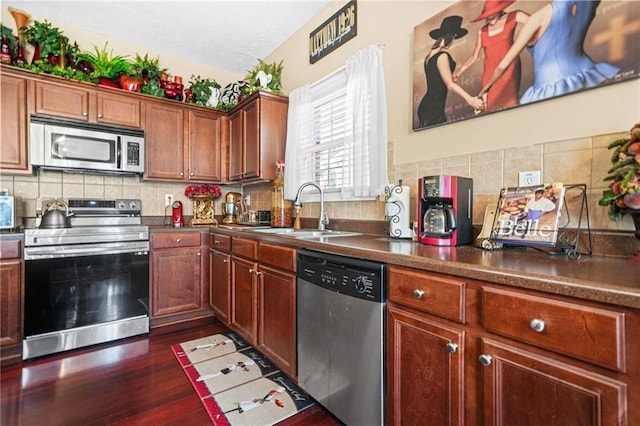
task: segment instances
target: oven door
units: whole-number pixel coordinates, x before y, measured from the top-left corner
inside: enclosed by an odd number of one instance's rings
[[[149,279],[149,251],[129,252],[31,259],[25,261],[24,330],[23,359],[144,333],[148,333]]]

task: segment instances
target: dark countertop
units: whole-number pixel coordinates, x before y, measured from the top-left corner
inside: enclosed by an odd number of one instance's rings
[[[572,260],[564,256],[555,256],[529,248],[525,250],[512,248],[493,251],[487,251],[473,246],[447,247],[428,246],[411,241],[370,234],[334,237],[298,238],[283,235],[263,234],[246,227],[237,229],[209,228],[220,233],[235,236],[244,236],[299,248],[304,248],[342,255],[368,259],[396,265],[479,280],[616,305],[640,309],[640,262],[600,256],[583,256],[578,260]],[[207,227],[189,228],[150,227],[152,232],[185,231],[206,231]]]

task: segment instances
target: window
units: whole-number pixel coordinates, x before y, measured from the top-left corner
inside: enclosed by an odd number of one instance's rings
[[[322,187],[327,201],[363,199],[373,199],[387,182],[387,148],[386,103],[382,70],[381,56],[364,53],[367,59],[373,55],[374,63],[364,61],[356,54],[347,65],[319,81],[292,91],[290,95],[286,153],[285,160],[285,197],[294,199],[297,189],[302,183],[311,181]],[[311,190],[304,200],[314,200]],[[372,115],[381,113],[375,120]]]

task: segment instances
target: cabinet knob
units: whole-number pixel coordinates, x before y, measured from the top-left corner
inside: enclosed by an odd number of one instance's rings
[[[87,112],[83,112],[82,115],[86,117],[88,116],[88,113]]]
[[[230,261],[227,259],[223,259],[223,263],[227,263]]]
[[[182,177],[185,175],[183,174],[185,173],[181,172],[178,174]]]
[[[258,271],[255,272],[257,276],[263,275],[262,274],[262,272]]]
[[[453,354],[457,352],[458,346],[457,344],[452,342],[448,342],[446,345],[446,349],[449,354]]]
[[[413,292],[413,294],[414,298],[419,299],[420,299],[424,296],[424,292],[423,290],[415,289]]]
[[[194,173],[192,172],[188,175],[193,176],[194,176]]]
[[[178,237],[176,240],[176,243],[180,243],[181,241],[180,237],[179,239]]]
[[[197,255],[195,256],[201,257],[201,253],[199,252],[195,254]]]
[[[221,240],[214,240],[214,244],[220,244],[221,242]]]
[[[98,115],[98,118],[103,118],[103,116],[100,112]]]
[[[254,269],[250,268],[249,268],[248,272],[250,273],[254,273],[255,272]]]
[[[491,365],[492,361],[492,355],[482,354],[478,357],[478,360],[482,366],[487,367]]]
[[[535,318],[531,320],[529,324],[531,329],[534,331],[539,333],[544,331],[545,329],[545,321],[543,320]]]

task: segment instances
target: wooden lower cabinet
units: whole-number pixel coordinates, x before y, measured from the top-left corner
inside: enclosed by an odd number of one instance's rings
[[[24,263],[22,259],[20,240],[0,241],[0,357],[0,361],[2,365],[17,361],[21,358],[22,334],[22,290],[24,275]]]
[[[27,80],[18,76],[14,76],[4,70],[0,75],[0,170],[4,173],[31,173],[31,167],[28,154],[28,121]]]
[[[613,425],[638,424],[626,418],[627,412],[627,391],[625,383],[575,366],[494,341],[488,338],[482,338],[480,360],[484,366],[482,370],[484,388],[482,394],[484,410],[484,425],[514,425],[523,424],[552,426]]]
[[[221,321],[228,325],[230,321],[231,301],[231,258],[230,254],[215,250],[209,249],[210,291],[209,289],[210,296],[209,303],[215,314]]]
[[[539,426],[636,425],[640,417],[640,345],[635,337],[640,335],[640,313],[636,310],[580,300],[389,265],[387,377],[389,424],[398,425],[428,424],[432,426],[445,425],[526,425]]]
[[[286,373],[293,377],[297,376],[296,349],[296,277],[293,273],[280,270],[261,264],[259,268],[259,299],[258,314],[258,348],[263,352]]]
[[[231,261],[232,279],[232,297],[231,326],[237,330],[251,345],[256,345],[257,325],[257,262],[233,256]]]
[[[402,309],[391,306],[388,310],[388,335],[389,361],[387,365],[388,377],[388,400],[391,405],[387,418],[389,425],[464,425],[464,419],[464,377],[463,373],[464,361],[464,332]]]
[[[184,321],[198,317],[211,314],[208,304],[208,262],[203,254],[207,252],[207,248],[201,245],[201,232],[171,232],[169,233],[152,233],[151,240],[151,314],[152,326],[173,322]]]

